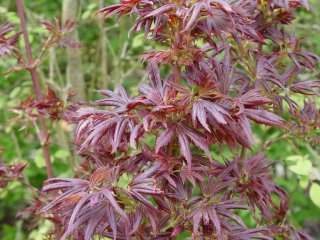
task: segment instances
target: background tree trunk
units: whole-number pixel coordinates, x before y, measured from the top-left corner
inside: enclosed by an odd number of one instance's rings
[[[85,85],[84,79],[82,71],[82,66],[81,53],[79,49],[75,49],[67,48],[67,58],[68,62],[67,69],[67,81],[71,86],[71,91],[77,93],[75,100],[83,101],[86,100]],[[63,22],[69,20],[76,21],[78,15],[80,4],[80,0],[63,0],[62,18]],[[79,38],[77,29],[70,33],[70,38],[78,41]]]
[[[108,81],[109,81],[108,70],[108,65],[107,46],[106,31],[104,27],[104,18],[100,18],[98,21],[99,29],[100,29],[100,33],[101,55],[101,85],[103,89],[107,89],[109,84]],[[101,9],[105,6],[104,1],[105,0],[99,0],[99,9]]]

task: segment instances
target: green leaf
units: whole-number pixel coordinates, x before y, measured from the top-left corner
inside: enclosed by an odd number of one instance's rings
[[[320,185],[316,183],[313,183],[311,186],[309,194],[311,199],[314,203],[314,204],[320,208]]]
[[[90,18],[93,17],[95,12],[96,12],[97,6],[95,3],[93,3],[89,4],[86,8],[86,11],[84,11],[81,17],[82,20],[85,20]]]
[[[60,159],[64,159],[70,156],[70,152],[66,150],[61,149],[57,151],[54,155],[55,157]]]
[[[309,175],[310,172],[312,168],[312,163],[310,161],[305,159],[306,160],[301,160],[296,163],[295,165],[289,166],[289,170],[299,175]]]
[[[15,237],[17,233],[17,228],[16,226],[12,226],[7,224],[4,224],[2,227],[3,237],[2,239],[4,240],[8,240],[15,239]]]
[[[299,182],[299,185],[304,189],[306,189],[308,187],[309,181],[309,177],[307,176],[301,176],[301,178]]]
[[[7,13],[7,9],[4,7],[0,6],[0,14],[6,15],[5,14]]]
[[[132,179],[127,173],[123,173],[125,174],[122,174],[118,181],[117,186],[121,187],[126,188]]]
[[[40,168],[45,167],[45,160],[43,156],[43,151],[42,149],[38,149],[36,152],[34,161],[37,167]]]
[[[8,12],[7,15],[7,19],[10,23],[11,22],[15,24],[19,24],[20,23],[20,19],[19,18],[15,12]]]
[[[30,232],[29,239],[40,240],[41,240],[45,237],[42,237],[48,235],[48,234],[51,230],[51,223],[49,221],[45,220],[46,221],[43,221],[41,225],[36,229]]]
[[[9,96],[10,98],[14,98],[18,96],[20,93],[21,92],[21,88],[19,87],[15,87],[17,88],[14,88],[11,92]]]
[[[142,47],[141,46],[142,44],[141,43],[143,42],[144,34],[141,33],[136,35],[135,36],[133,39],[132,44],[132,48]]]
[[[304,157],[299,155],[294,155],[287,157],[287,159],[285,160],[290,161],[296,162],[305,160],[304,159]]]
[[[286,161],[295,162],[295,164],[290,166],[289,165],[289,170],[299,175],[305,175],[309,176],[310,173],[312,168],[312,164],[310,160],[308,155],[304,156],[295,155],[288,157],[287,157]]]
[[[182,233],[178,235],[176,239],[178,240],[182,240],[185,239],[190,236],[190,232],[186,231],[182,232]]]

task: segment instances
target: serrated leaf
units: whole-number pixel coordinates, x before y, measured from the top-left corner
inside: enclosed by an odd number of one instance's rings
[[[270,126],[283,126],[284,119],[283,119],[279,116],[271,112],[264,110],[249,109],[245,109],[245,113],[248,118],[260,124],[262,124]]]
[[[174,130],[171,128],[169,129],[167,129],[157,138],[156,143],[156,152],[159,152],[160,148],[164,146],[170,142],[174,134]]]

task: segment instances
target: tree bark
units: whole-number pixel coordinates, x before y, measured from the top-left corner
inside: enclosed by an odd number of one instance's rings
[[[76,97],[74,99],[78,101],[82,101],[86,100],[85,85],[82,69],[81,53],[79,49],[75,49],[67,48],[67,61],[68,59],[67,68],[67,81],[71,87],[71,91],[77,93]],[[80,5],[80,0],[63,0],[62,19],[63,23],[68,20],[76,21],[77,19],[79,9]],[[79,40],[77,28],[69,34],[69,38],[77,41]]]

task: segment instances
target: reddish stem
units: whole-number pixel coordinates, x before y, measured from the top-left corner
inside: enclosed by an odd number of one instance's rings
[[[175,65],[174,64],[173,72],[174,70],[174,75],[175,83],[178,83],[176,84],[180,83],[181,74],[181,70],[179,66]]]
[[[35,95],[38,102],[42,101],[42,94],[40,88],[38,77],[34,64],[33,65],[34,61],[27,30],[26,23],[22,1],[23,0],[16,0],[16,4],[18,13],[20,19],[22,32],[25,44],[27,59],[28,57],[28,64],[27,64],[29,72],[30,72],[33,84]],[[46,125],[45,118],[42,116],[39,117],[41,127],[40,128],[40,135],[39,139],[43,149],[44,157],[46,163],[46,167],[47,173],[48,178],[52,178],[53,176],[52,166],[50,156],[49,145],[48,141],[49,137]]]
[[[31,190],[37,193],[43,197],[46,197],[42,192],[27,182],[26,182],[21,179],[16,180],[19,182],[23,185],[27,187]]]

